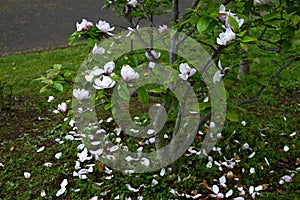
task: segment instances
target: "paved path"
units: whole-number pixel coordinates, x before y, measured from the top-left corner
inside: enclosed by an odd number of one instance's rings
[[[23,52],[36,51],[66,46],[68,36],[75,31],[75,25],[76,21],[81,21],[82,18],[86,18],[91,21],[96,22],[101,19],[116,24],[127,25],[126,21],[123,19],[115,17],[114,13],[108,10],[102,10],[103,0],[1,0],[0,11],[0,56]],[[181,9],[191,4],[192,0],[181,0]],[[160,23],[167,23],[170,19],[170,17],[164,17],[160,19]]]

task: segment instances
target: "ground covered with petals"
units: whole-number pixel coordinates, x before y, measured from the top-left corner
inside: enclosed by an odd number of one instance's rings
[[[191,146],[182,157],[173,164],[155,172],[140,174],[122,173],[106,166],[94,159],[81,142],[81,138],[77,135],[75,125],[70,117],[68,118],[62,113],[54,114],[53,110],[57,109],[57,105],[72,98],[72,91],[63,95],[59,93],[51,93],[39,94],[39,82],[31,82],[46,70],[54,64],[60,63],[75,73],[88,51],[86,47],[79,47],[36,54],[19,55],[0,58],[0,75],[3,80],[9,81],[13,79],[12,74],[22,78],[13,80],[13,94],[9,101],[9,91],[5,91],[0,120],[0,199],[125,199],[262,199],[297,199],[300,195],[299,187],[300,183],[300,132],[299,117],[300,111],[299,64],[295,64],[289,67],[268,86],[260,97],[259,101],[234,108],[239,115],[232,113],[228,114],[224,129],[219,140],[212,151],[205,158],[199,159],[199,151],[207,129],[206,127],[201,128]],[[240,102],[252,96],[259,88],[276,70],[266,69],[261,74],[258,68],[254,68],[249,77],[242,81],[232,78],[225,79],[225,85],[228,92],[233,101]],[[121,134],[117,128],[115,122],[108,116],[102,115],[102,125],[117,135]],[[120,135],[121,141],[114,141],[130,143],[126,135]],[[259,80],[260,84],[253,85],[254,80]],[[141,109],[139,104],[135,104],[136,110]],[[141,161],[147,168],[147,160]],[[49,95],[54,96],[49,103]]]

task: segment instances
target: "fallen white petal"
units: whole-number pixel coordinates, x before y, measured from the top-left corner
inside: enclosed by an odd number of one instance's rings
[[[139,190],[140,189],[136,189],[132,187],[128,184],[126,184],[126,185],[128,189],[129,190],[133,192],[138,192]]]
[[[253,158],[255,154],[255,152],[254,152],[247,157],[249,158]]]
[[[290,134],[290,137],[292,137],[296,135],[296,132],[294,132]]]
[[[145,166],[149,166],[150,165],[150,161],[146,158],[141,158],[141,164]]]
[[[24,176],[27,180],[28,179],[31,177],[31,174],[28,172],[24,172]]]
[[[65,138],[67,140],[73,141],[74,140],[74,136],[70,135],[66,135]]]
[[[52,163],[48,162],[47,162],[43,164],[43,166],[48,167],[52,167],[54,165]]]
[[[56,153],[55,156],[56,159],[60,159],[61,155],[62,157],[62,152],[58,152],[60,153]]]
[[[230,189],[225,195],[226,199],[227,198],[231,196],[232,196],[233,192],[234,191]]]
[[[57,191],[56,195],[57,197],[65,193],[66,189],[67,188],[61,188],[61,189]]]
[[[45,146],[40,147],[36,152],[38,153],[41,152],[45,149]]]
[[[255,169],[253,168],[254,167],[250,168],[250,174],[251,174],[255,173]]]
[[[45,190],[42,190],[40,194],[41,197],[45,197],[46,195],[46,194]]]
[[[151,185],[152,187],[158,184],[158,181],[155,179],[153,179],[151,183]]]
[[[160,176],[164,176],[166,171],[164,167],[160,172]]]
[[[289,147],[288,146],[284,146],[284,150],[285,152],[289,151]]]

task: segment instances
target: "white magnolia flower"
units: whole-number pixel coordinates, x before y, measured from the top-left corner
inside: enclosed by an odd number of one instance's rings
[[[179,67],[179,69],[181,74],[179,74],[179,77],[184,80],[186,80],[190,77],[194,75],[196,73],[196,69],[192,68],[191,69],[187,63],[181,63]]]
[[[156,50],[151,50],[151,54],[149,54],[146,50],[145,55],[149,61],[153,62],[158,59],[161,55],[161,53],[159,52],[154,51]]]
[[[133,7],[137,7],[139,5],[137,0],[127,0],[127,4],[133,6]]]
[[[82,19],[82,22],[80,23],[77,22],[76,25],[77,31],[86,31],[90,28],[89,27],[93,26],[93,23],[86,20],[87,19]]]
[[[49,103],[54,100],[54,97],[53,96],[49,96],[47,102]]]
[[[111,75],[113,71],[115,68],[115,63],[112,61],[109,62],[104,65],[104,74],[109,75]]]
[[[160,33],[164,33],[168,30],[168,26],[164,24],[165,25],[159,26],[159,31]]]
[[[216,84],[220,82],[222,77],[223,77],[228,69],[231,69],[227,67],[223,68],[221,62],[221,60],[218,61],[218,66],[219,70],[214,74],[213,78],[213,82]]]
[[[220,19],[221,21],[225,21],[225,24],[227,28],[231,28],[231,26],[228,20],[228,16],[230,16],[234,18],[239,25],[240,28],[244,22],[244,19],[239,19],[236,15],[236,14],[229,11],[226,11],[226,9],[224,5],[222,4],[219,9],[219,13],[221,14]]]
[[[1,163],[0,162],[0,167],[4,167],[5,166]]]
[[[77,99],[79,100],[77,101],[82,101],[87,99],[90,98],[89,91],[88,91],[84,89],[74,89],[73,92],[73,96]]]
[[[110,32],[112,31],[116,28],[110,26],[110,24],[105,21],[100,20],[96,25],[97,28],[101,31],[109,35],[114,35]]]
[[[128,28],[129,31],[127,35],[125,36],[128,37],[132,35],[130,34],[137,32],[135,31],[139,29],[139,25],[138,24],[135,28],[129,27]]]
[[[92,80],[94,77],[94,75],[90,73],[89,72],[86,76],[85,74],[85,78],[87,82],[92,82]]]
[[[64,114],[67,110],[67,104],[64,102],[58,105],[58,109],[56,110],[63,112]]]
[[[116,82],[109,77],[107,76],[102,76],[102,77],[95,79],[94,83],[93,85],[95,89],[106,89],[114,87],[115,83]]]
[[[133,68],[132,68],[128,65],[123,65],[122,69],[121,70],[121,75],[126,82],[128,82],[132,80],[137,79],[139,78],[139,74],[136,72],[135,72]]]
[[[96,54],[100,55],[105,53],[105,49],[102,47],[98,47],[96,43],[94,47],[93,46],[92,54],[96,55]]]
[[[226,31],[219,34],[219,38],[217,38],[217,44],[222,45],[227,45],[230,41],[235,39],[236,35],[235,34],[232,30],[231,28],[226,28]]]

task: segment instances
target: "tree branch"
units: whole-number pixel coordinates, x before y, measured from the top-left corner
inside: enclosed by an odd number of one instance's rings
[[[263,90],[268,86],[265,85],[269,85],[272,80],[273,82],[273,79],[277,77],[281,72],[292,64],[298,61],[300,61],[300,56],[296,57],[295,57],[289,60],[288,63],[287,63],[280,68],[276,73],[271,76],[267,82],[267,84],[262,86],[257,92],[254,96],[242,102],[235,103],[236,106],[239,106],[253,102],[258,100],[258,97],[262,94]]]

